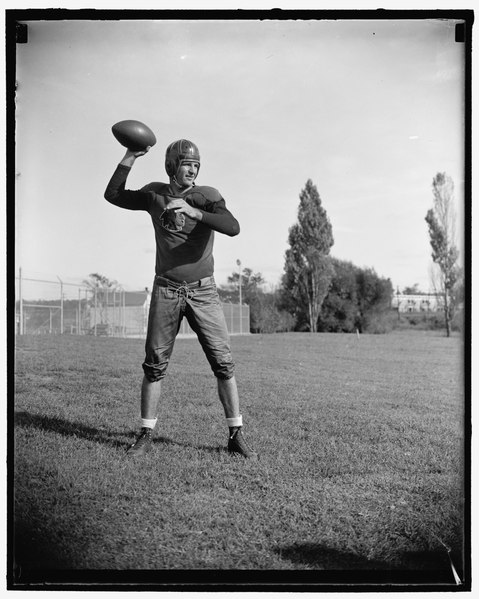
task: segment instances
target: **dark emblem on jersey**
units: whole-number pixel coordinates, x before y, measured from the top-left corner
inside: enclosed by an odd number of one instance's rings
[[[167,209],[163,211],[160,217],[160,223],[162,227],[171,232],[181,231],[185,223],[185,215],[182,213],[180,213],[173,209]]]

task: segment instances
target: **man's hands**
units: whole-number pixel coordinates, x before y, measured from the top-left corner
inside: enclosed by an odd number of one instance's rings
[[[132,167],[136,159],[137,158],[142,156],[146,154],[150,150],[151,146],[148,146],[145,150],[135,151],[128,149],[127,150],[123,158],[120,163],[120,164],[128,167]]]
[[[187,215],[194,220],[201,221],[203,216],[202,212],[198,209],[191,206],[184,200],[180,198],[176,198],[169,202],[167,206],[168,210],[173,209],[177,213],[183,213]]]
[[[181,231],[186,223],[185,215],[187,215],[194,220],[201,221],[203,217],[203,213],[198,209],[191,206],[184,200],[180,198],[173,198],[167,205],[166,209],[163,212],[160,217],[160,224],[167,230],[171,232]]]

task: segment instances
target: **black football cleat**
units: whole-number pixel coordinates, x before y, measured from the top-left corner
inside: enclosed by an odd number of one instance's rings
[[[136,440],[127,450],[127,455],[134,457],[139,457],[144,456],[147,452],[151,450],[152,446],[152,437],[153,429],[145,427],[143,427],[139,435]]]
[[[254,450],[250,448],[245,439],[242,433],[241,428],[237,428],[229,437],[228,444],[228,451],[229,453],[243,456],[244,458],[253,459],[258,459],[258,454]]]

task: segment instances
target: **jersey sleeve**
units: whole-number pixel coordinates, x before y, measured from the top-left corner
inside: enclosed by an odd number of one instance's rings
[[[150,190],[146,187],[137,191],[125,189],[126,180],[132,168],[119,164],[112,176],[108,184],[103,197],[110,203],[119,207],[131,210],[142,210],[150,212],[152,203],[154,196],[154,192]]]
[[[202,186],[196,189],[187,195],[185,199],[192,205],[202,211],[201,223],[216,231],[232,237],[240,233],[240,226],[237,220],[227,208],[224,199],[217,189]]]

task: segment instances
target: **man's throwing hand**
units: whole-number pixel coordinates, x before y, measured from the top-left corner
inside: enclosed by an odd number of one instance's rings
[[[120,163],[125,166],[132,167],[136,159],[137,158],[142,156],[146,154],[150,150],[151,146],[149,146],[143,150],[133,150],[127,149],[126,153]]]

